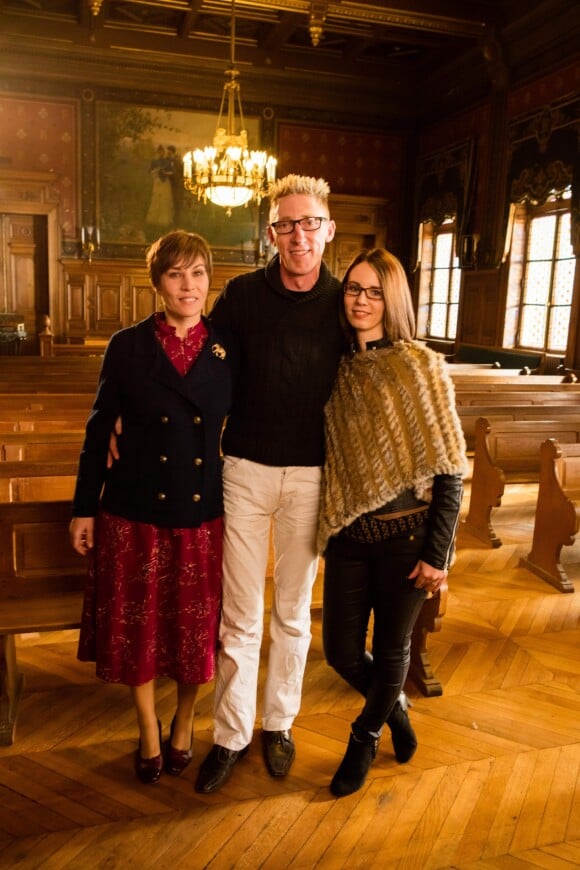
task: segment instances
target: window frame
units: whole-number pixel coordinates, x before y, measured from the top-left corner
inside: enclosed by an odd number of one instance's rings
[[[455,341],[457,336],[461,283],[461,268],[457,250],[458,243],[456,217],[450,217],[439,223],[428,221],[420,225],[418,246],[420,275],[417,326],[417,334],[425,339],[437,341]],[[437,239],[444,235],[450,235],[449,264],[445,267],[435,265],[437,256]],[[434,305],[445,305],[445,335],[434,334],[432,330]],[[437,275],[444,272],[448,273],[445,283],[445,301],[436,298],[437,289],[436,284]],[[457,287],[452,283],[457,280]]]
[[[563,306],[554,302],[555,290],[554,283],[557,263],[565,261],[557,259],[557,247],[561,232],[566,232],[568,228],[562,228],[562,218],[566,213],[572,220],[570,191],[569,187],[563,194],[554,194],[544,203],[534,203],[527,200],[514,204],[510,243],[510,256],[508,272],[504,327],[504,346],[523,350],[538,351],[551,356],[565,357],[571,339],[573,324],[577,278],[576,258],[572,255],[575,271],[570,302],[568,306],[568,331],[565,348],[549,347],[549,340],[553,311]],[[534,304],[526,301],[526,281],[530,264],[540,260],[530,256],[531,229],[533,221],[549,215],[556,215],[556,221],[550,265],[550,284],[546,305],[548,309],[544,326],[544,339],[541,347],[523,343],[521,338],[526,307]]]

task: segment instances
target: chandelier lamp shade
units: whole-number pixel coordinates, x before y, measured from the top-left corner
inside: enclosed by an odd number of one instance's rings
[[[277,159],[262,150],[249,150],[240,96],[239,74],[234,61],[235,27],[234,8],[235,0],[232,0],[231,49],[231,64],[225,73],[226,79],[214,138],[212,146],[188,151],[183,157],[183,174],[185,188],[198,197],[198,201],[211,202],[226,209],[228,216],[233,208],[245,205],[253,201],[258,205],[267,192],[269,184],[275,179]],[[239,117],[239,132],[236,132],[236,117]]]

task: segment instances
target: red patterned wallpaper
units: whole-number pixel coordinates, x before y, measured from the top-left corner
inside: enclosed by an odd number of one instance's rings
[[[386,200],[386,214],[388,227],[397,227],[404,185],[404,147],[405,139],[402,134],[368,133],[280,122],[278,126],[278,177],[291,173],[325,178],[334,194],[338,194],[379,197]]]
[[[353,132],[304,125],[280,123],[278,127],[278,177],[291,173],[321,177],[327,180],[333,193],[397,199],[400,193],[401,176],[403,171],[403,137],[399,134],[388,134]]]
[[[513,90],[508,97],[507,106],[507,115],[509,119],[515,118],[548,104],[554,100],[572,93],[577,93],[580,89],[580,60],[558,71],[535,80]]]
[[[71,101],[42,100],[25,97],[12,97],[0,95],[0,167],[7,169],[38,171],[54,171],[56,175],[55,189],[59,192],[62,208],[62,231],[64,237],[75,237],[77,224],[78,180],[78,159],[77,106]]]

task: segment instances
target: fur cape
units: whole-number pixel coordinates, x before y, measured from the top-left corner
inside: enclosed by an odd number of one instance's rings
[[[326,459],[323,474],[318,540],[319,552],[324,552],[329,537],[337,534],[362,514],[379,509],[406,490],[411,490],[418,499],[429,501],[434,476],[443,474],[464,476],[467,471],[465,440],[455,405],[454,388],[443,357],[420,342],[399,342],[387,347],[353,354],[342,359],[333,391],[325,408]]]

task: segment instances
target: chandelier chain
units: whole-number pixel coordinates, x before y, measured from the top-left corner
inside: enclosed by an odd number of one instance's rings
[[[249,150],[240,94],[239,73],[235,65],[235,0],[232,0],[232,12],[230,36],[230,66],[225,73],[226,78],[219,111],[216,130],[212,146],[188,151],[183,158],[184,184],[187,189],[196,195],[199,201],[205,202],[209,201],[226,208],[226,213],[231,215],[231,208],[247,204],[252,200],[259,204],[275,176],[276,159],[265,151]],[[240,121],[240,130],[236,133],[236,110]],[[227,105],[227,125],[223,127],[223,116]]]

